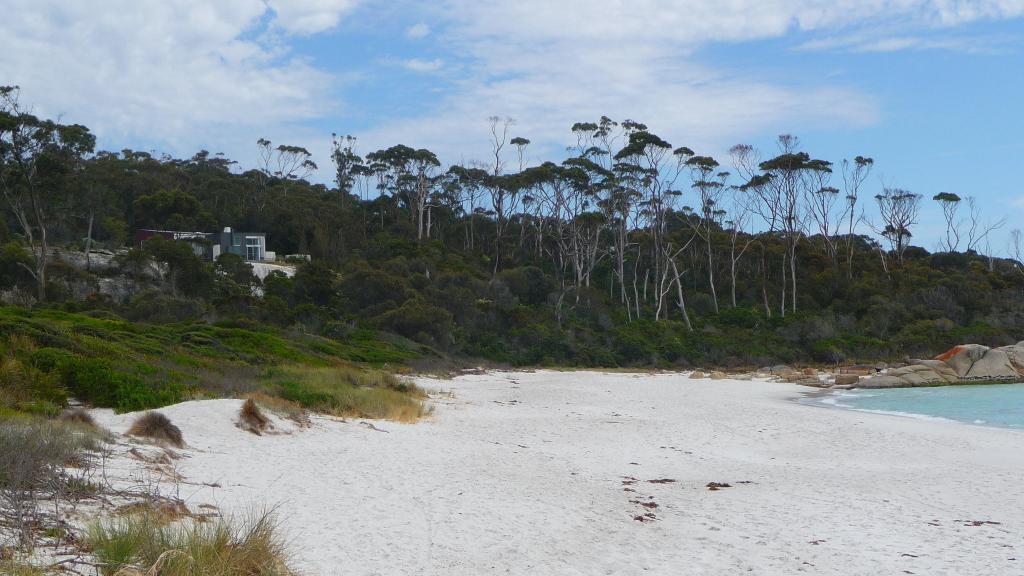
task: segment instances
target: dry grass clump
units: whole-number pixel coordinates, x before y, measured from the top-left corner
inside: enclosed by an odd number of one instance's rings
[[[299,404],[311,410],[343,417],[375,418],[406,422],[414,422],[427,413],[422,400],[427,394],[410,382],[400,379],[389,373],[346,366],[317,367],[301,366],[276,367],[271,374],[269,390],[276,395]]]
[[[238,426],[244,430],[259,435],[272,427],[270,420],[262,412],[254,400],[249,397],[240,408]]]
[[[280,416],[291,420],[300,426],[305,427],[311,424],[308,410],[299,403],[274,396],[259,392],[248,395],[248,399],[252,400],[260,407]]]
[[[175,425],[162,413],[150,411],[137,418],[127,432],[128,435],[147,438],[179,448],[185,448],[185,443],[180,429]]]
[[[64,411],[58,416],[58,420],[64,422],[78,425],[84,427],[99,428],[94,419],[86,410],[77,407],[75,408],[70,408]]]
[[[187,520],[175,523],[168,523],[155,514],[141,512],[94,523],[87,528],[85,541],[97,558],[104,576],[138,576],[152,574],[163,576],[291,576],[295,574],[288,565],[288,556],[275,519],[270,513],[254,514],[244,520],[220,519],[214,522],[204,523]]]

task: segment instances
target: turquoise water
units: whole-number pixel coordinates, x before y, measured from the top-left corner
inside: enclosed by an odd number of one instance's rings
[[[1024,428],[1024,384],[1007,384],[1003,385],[981,385],[888,389],[858,389],[838,392],[814,398],[811,402],[850,409],[929,418],[937,418],[990,426]]]

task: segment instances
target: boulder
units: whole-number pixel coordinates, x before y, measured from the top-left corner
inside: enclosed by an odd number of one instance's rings
[[[809,367],[802,370],[802,374],[808,376],[816,376],[819,372],[814,368]]]
[[[726,378],[727,377],[725,373],[720,371],[715,371],[711,372],[710,377],[713,380],[721,380]]]
[[[951,383],[961,380],[953,368],[941,360],[927,359],[929,360],[913,360],[911,366],[916,365],[927,367],[946,382]],[[897,369],[907,368],[904,365]]]
[[[999,348],[988,350],[982,357],[973,363],[966,375],[967,379],[1000,380],[1015,379],[1021,376],[1014,367],[1006,350]]]
[[[733,374],[732,379],[742,381],[748,381],[752,380],[753,376],[753,375],[749,373],[744,373],[746,374],[742,374],[734,375]]]
[[[907,382],[895,376],[886,374],[865,379],[858,382],[858,387],[863,388],[892,388],[907,387],[910,385]]]
[[[812,387],[823,388],[829,386],[825,382],[814,376],[801,375],[798,379],[796,379],[793,383],[800,385]]]
[[[835,376],[834,386],[849,386],[857,384],[861,376],[854,374],[840,374]]]
[[[937,360],[943,361],[955,370],[959,377],[963,378],[966,377],[974,363],[982,358],[989,349],[988,347],[977,344],[965,344],[950,349],[935,358]]]
[[[702,379],[706,376],[705,375],[702,371],[697,370],[692,372],[689,377],[691,379]]]

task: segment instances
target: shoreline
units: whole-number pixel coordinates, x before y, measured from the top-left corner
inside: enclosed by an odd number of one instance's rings
[[[955,387],[970,388],[978,386],[977,384],[951,384],[940,386],[922,386],[895,388],[864,388],[812,390],[799,397],[793,399],[796,403],[813,407],[883,415],[927,421],[942,422],[996,429],[1015,431],[1019,433],[1024,433],[1024,425],[994,423],[986,420],[977,419],[973,420],[961,419],[922,412],[860,407],[841,403],[840,401],[828,402],[823,399],[830,398],[841,398],[848,393],[863,392],[871,394],[880,392],[924,388],[946,389]],[[1023,386],[1024,382],[1005,382],[1003,383],[987,383],[983,386]]]

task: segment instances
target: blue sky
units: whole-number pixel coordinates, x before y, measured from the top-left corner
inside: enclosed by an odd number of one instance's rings
[[[1014,169],[1024,153],[1024,0],[731,0],[548,1],[544,0],[439,0],[429,3],[365,0],[195,0],[86,2],[79,0],[0,0],[0,78],[23,87],[23,97],[40,112],[91,126],[105,148],[129,147],[187,156],[202,148],[223,152],[247,167],[254,163],[256,138],[307,146],[326,169],[331,132],[357,135],[361,152],[397,143],[433,149],[448,163],[483,159],[488,154],[486,117],[496,115],[516,118],[515,134],[531,138],[531,161],[558,156],[571,140],[569,125],[605,115],[642,121],[670,142],[721,158],[733,143],[750,143],[770,153],[777,133],[796,133],[811,154],[833,161],[863,153],[877,160],[867,191],[873,193],[885,185],[902,187],[930,197],[941,190],[978,197],[989,218],[1008,218],[1004,231],[1024,225],[1024,188]],[[941,228],[939,211],[927,200],[917,240],[931,250]],[[1006,234],[1001,232],[992,249],[1002,251]]]

